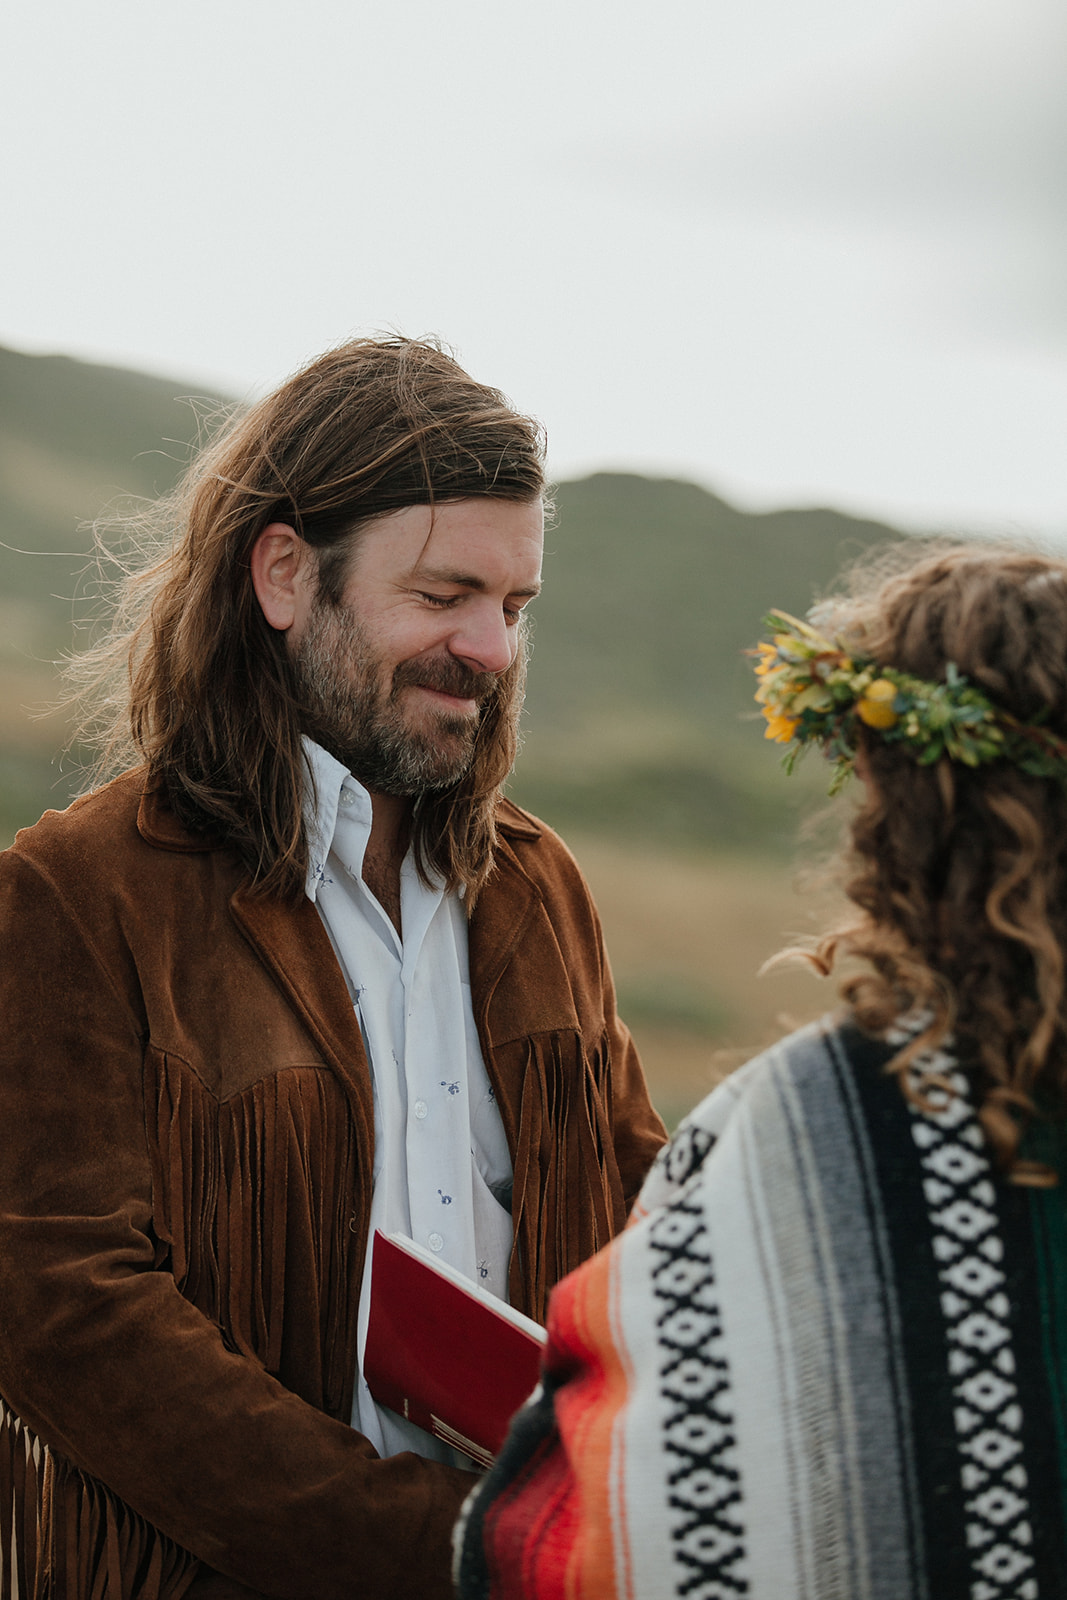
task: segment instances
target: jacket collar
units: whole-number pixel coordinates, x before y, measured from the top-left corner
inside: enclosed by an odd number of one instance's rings
[[[508,837],[526,840],[538,839],[544,831],[543,827],[534,817],[522,810],[510,800],[505,798],[499,804],[496,818],[498,829]]]
[[[137,818],[138,830],[147,843],[168,850],[187,853],[202,853],[217,848],[217,842],[206,835],[193,835],[177,818],[167,803],[160,779],[151,777],[145,771]]]
[[[208,851],[217,847],[218,842],[209,837],[191,834],[173,813],[167,803],[159,780],[148,775],[146,770],[137,819],[138,830],[148,843],[168,850],[193,853]],[[505,798],[498,806],[497,825],[504,837],[531,841],[541,836],[543,829],[536,819]]]

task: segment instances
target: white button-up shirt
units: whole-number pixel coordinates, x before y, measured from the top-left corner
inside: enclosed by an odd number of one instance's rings
[[[303,743],[310,773],[305,810],[309,844],[308,895],[315,904],[338,957],[359,1021],[373,1079],[375,1146],[369,1245],[375,1229],[404,1233],[505,1300],[512,1233],[510,1211],[496,1196],[508,1202],[512,1173],[509,1150],[475,1028],[468,970],[467,920],[460,896],[422,883],[409,850],[400,871],[402,937],[361,877],[372,820],[371,796],[334,757],[306,737]],[[372,1251],[368,1249],[358,1320],[359,1363],[351,1422],[385,1455],[408,1449],[432,1458],[469,1463],[421,1429],[374,1404],[361,1373],[368,1319]]]

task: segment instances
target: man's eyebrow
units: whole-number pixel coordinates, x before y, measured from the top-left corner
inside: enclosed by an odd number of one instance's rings
[[[445,584],[472,589],[477,592],[484,592],[489,586],[484,579],[477,576],[451,570],[423,566],[417,569],[414,575],[418,580]],[[509,591],[510,595],[526,598],[536,597],[541,591],[541,583],[528,586],[518,587]]]

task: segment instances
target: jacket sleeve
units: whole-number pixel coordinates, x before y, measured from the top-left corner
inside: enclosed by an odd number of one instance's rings
[[[363,1436],[305,1403],[250,1359],[227,1348],[218,1327],[180,1294],[153,1229],[151,1173],[143,1101],[144,1024],[94,946],[94,934],[76,922],[46,875],[12,851],[0,859],[0,1303],[0,1395],[71,1475],[90,1475],[94,1504],[119,1504],[109,1529],[123,1525],[126,1509],[225,1577],[276,1600],[339,1600],[350,1595],[447,1597],[449,1529],[471,1480],[469,1475],[407,1454],[380,1460]]]

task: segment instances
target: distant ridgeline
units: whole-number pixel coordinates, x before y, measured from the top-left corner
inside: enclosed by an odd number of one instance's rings
[[[753,718],[751,671],[742,653],[758,636],[762,614],[772,605],[802,614],[845,562],[898,535],[886,526],[824,510],[745,514],[695,484],[601,472],[557,488],[558,517],[546,536],[545,590],[533,609],[533,640],[524,749],[510,790],[514,798],[561,828],[709,849],[788,850],[795,830],[796,807],[818,780],[786,786]],[[181,399],[189,386],[128,371],[0,350],[0,844],[49,805],[63,806],[78,789],[78,772],[56,754],[66,738],[61,716],[33,717],[57,692],[52,662],[75,640],[74,624],[93,610],[93,585],[86,575],[93,537],[83,527],[119,497],[167,492],[186,463],[202,419],[222,402],[209,394],[196,407]]]

